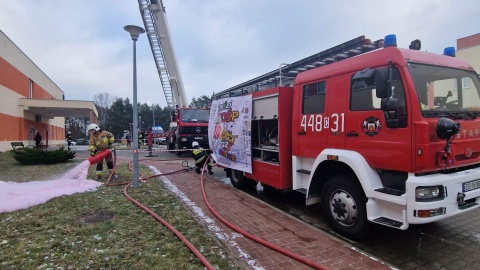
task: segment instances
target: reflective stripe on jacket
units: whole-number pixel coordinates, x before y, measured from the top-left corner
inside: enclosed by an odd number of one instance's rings
[[[206,153],[204,149],[200,148],[196,149],[195,149],[192,151],[194,159],[195,159],[195,163],[197,164],[203,161],[206,157]]]

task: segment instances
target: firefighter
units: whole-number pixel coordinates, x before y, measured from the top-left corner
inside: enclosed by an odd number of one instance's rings
[[[87,127],[90,134],[89,147],[90,155],[93,156],[98,152],[104,151],[104,150],[113,148],[114,139],[114,135],[110,132],[101,130],[97,124],[91,124]],[[98,162],[96,166],[96,176],[97,180],[102,179],[103,164],[103,160]],[[111,173],[113,169],[113,162],[112,155],[108,155],[105,159],[109,172]],[[117,178],[117,176],[113,174],[112,178]]]
[[[70,151],[71,150],[70,147],[72,143],[72,140],[71,131],[68,131],[67,134],[67,140],[68,148],[66,148]]]
[[[201,147],[200,147],[198,142],[194,141],[192,144],[193,152],[192,150],[192,155],[195,161],[196,168],[195,170],[199,175],[206,161],[209,156],[209,153]],[[211,175],[215,173],[212,171],[212,166],[209,159],[208,164],[207,162],[208,175],[209,173]]]
[[[127,147],[131,147],[132,139],[132,137],[130,133],[128,131],[125,137],[127,142]]]
[[[141,146],[143,141],[143,132],[138,132],[138,142],[139,146]]]

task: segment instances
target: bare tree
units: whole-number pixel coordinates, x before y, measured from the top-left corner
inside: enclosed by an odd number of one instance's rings
[[[73,139],[75,142],[77,139],[81,139],[88,138],[88,134],[86,131],[87,126],[88,118],[81,118],[67,117],[66,116],[65,121],[66,132],[70,131]]]
[[[108,111],[111,106],[113,102],[116,98],[113,97],[109,94],[105,92],[106,93],[100,93],[94,96],[94,102],[97,107],[98,113],[99,125],[102,126],[105,124],[106,120],[108,117]]]

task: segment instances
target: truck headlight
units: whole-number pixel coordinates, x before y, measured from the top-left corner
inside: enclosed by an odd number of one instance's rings
[[[444,198],[444,190],[443,186],[428,186],[424,187],[417,187],[415,191],[415,195],[416,201],[422,202],[423,200],[424,202],[431,201],[435,201],[440,200]]]

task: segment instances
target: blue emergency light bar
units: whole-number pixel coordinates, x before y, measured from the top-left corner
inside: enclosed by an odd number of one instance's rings
[[[455,47],[447,47],[444,49],[444,53],[443,54],[447,56],[455,57]]]
[[[396,35],[392,34],[385,36],[384,41],[384,48],[392,46],[395,47],[397,47],[397,44]]]

